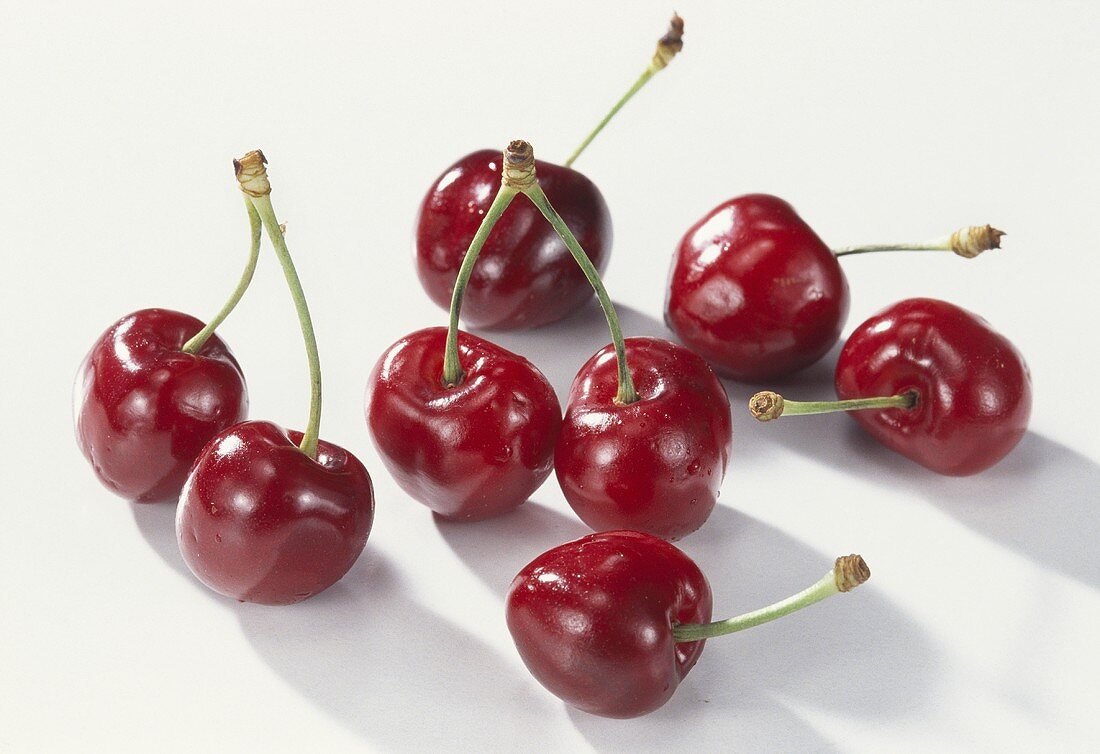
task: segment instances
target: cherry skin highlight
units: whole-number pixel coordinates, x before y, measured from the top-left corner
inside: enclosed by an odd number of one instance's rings
[[[593,296],[591,288],[558,235],[530,202],[520,198],[509,206],[486,241],[467,289],[462,311],[462,319],[469,327],[502,330],[533,328],[567,317]],[[446,310],[449,306],[457,274],[469,246],[501,183],[501,153],[494,150],[482,150],[468,155],[446,170],[430,189],[421,204],[416,231],[416,270],[431,299]],[[611,216],[602,194],[590,180],[575,170],[536,160],[537,176],[547,196],[579,240],[595,267],[602,272],[607,265],[612,243]]]
[[[693,561],[669,543],[641,532],[622,531],[593,534],[547,551],[526,566],[513,580],[506,602],[507,624],[524,664],[545,688],[572,706],[595,715],[626,719],[649,713],[666,703],[701,655],[705,641],[675,642],[672,630],[674,625],[710,622],[712,597],[708,582]]]
[[[555,458],[555,470],[565,497],[581,519],[596,531],[629,528],[674,541],[700,528],[714,508],[730,456],[733,434],[728,399],[721,383],[703,359],[679,345],[657,338],[626,338],[625,343],[628,362],[639,400],[624,405],[616,403],[617,368],[613,346],[606,346],[582,367],[572,385]]]
[[[520,506],[549,476],[561,421],[561,408],[553,389],[542,373],[527,360],[490,342],[459,330],[459,361],[465,374],[457,386],[445,387],[442,380],[446,327],[422,329],[400,339],[382,355],[369,378],[366,416],[369,428],[382,460],[402,489],[443,517],[456,520],[479,520],[506,512]]]
[[[316,461],[298,449],[302,435],[265,421],[250,421],[233,426],[213,438],[196,461],[181,496],[176,522],[177,537],[184,560],[196,577],[215,591],[243,602],[282,606],[301,601],[331,586],[351,568],[365,546],[374,518],[373,486],[367,470],[349,451],[320,440]]]
[[[248,409],[247,391],[241,368],[225,343],[214,334],[195,355],[183,352],[181,347],[205,326],[200,320],[183,313],[166,309],[143,309],[119,319],[97,340],[77,371],[74,406],[77,443],[103,485],[118,495],[142,503],[177,499],[192,463],[209,440],[220,431],[244,419]]]
[[[851,412],[851,417],[882,444],[934,471],[951,476],[971,475],[990,467],[1006,456],[1025,435],[1032,403],[1031,375],[1019,351],[979,316],[952,304],[935,299],[915,298],[896,303],[858,326],[847,341],[838,360],[835,379],[836,392],[841,399],[891,395],[916,391],[916,407]]]
[[[705,358],[722,374],[743,381],[760,381],[781,377],[806,367],[823,357],[838,340],[849,309],[849,286],[834,254],[788,203],[775,196],[751,193],[722,203],[693,225],[684,235],[675,254],[669,278],[664,320],[686,346]]]

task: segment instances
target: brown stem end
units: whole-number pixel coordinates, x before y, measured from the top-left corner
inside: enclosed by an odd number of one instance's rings
[[[521,140],[513,140],[503,152],[502,184],[518,190],[530,187],[536,183],[535,166],[533,148],[528,142]]]
[[[240,158],[233,160],[235,174],[242,191],[246,194],[253,197],[260,197],[269,194],[271,190],[266,171],[267,160],[261,150],[252,150]]]
[[[1006,233],[989,225],[983,226],[973,226],[961,229],[953,233],[950,238],[950,245],[953,252],[965,258],[973,258],[985,251],[1000,248],[1000,240]]]
[[[669,23],[669,28],[666,34],[658,40],[657,47],[651,65],[654,70],[660,70],[667,66],[671,61],[683,48],[684,21],[678,14],[674,13]]]
[[[758,421],[765,422],[779,418],[783,414],[784,406],[784,399],[780,394],[770,391],[762,391],[753,395],[749,400],[749,410]]]
[[[834,576],[837,588],[841,592],[851,591],[868,580],[871,574],[869,567],[861,556],[856,554],[837,557],[834,567]]]

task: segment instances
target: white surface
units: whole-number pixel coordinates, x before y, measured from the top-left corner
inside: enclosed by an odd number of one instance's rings
[[[1007,462],[973,479],[941,479],[874,445],[841,416],[757,425],[739,408],[754,388],[731,384],[736,450],[720,506],[704,529],[681,544],[710,576],[722,615],[755,607],[811,583],[838,553],[863,552],[875,573],[868,586],[770,627],[712,643],[669,705],[643,720],[607,721],[568,711],[522,668],[503,623],[502,597],[514,571],[544,549],[584,533],[551,480],[519,514],[476,526],[442,525],[398,491],[375,456],[362,416],[363,385],[373,360],[397,336],[446,319],[421,291],[410,263],[411,228],[421,194],[440,171],[468,151],[526,137],[543,159],[560,160],[645,65],[670,4],[464,4],[66,4],[4,2],[0,38],[0,226],[3,236],[3,502],[0,506],[0,750],[685,750],[1083,750],[1096,741],[1100,551],[1096,546],[1100,451],[1096,397],[1097,167],[1097,6],[1089,3],[678,3],[687,24],[685,52],[640,95],[577,164],[600,185],[614,213],[616,242],[607,282],[631,334],[658,334],[668,257],[685,227],[722,199],[754,190],[783,195],[833,245],[936,236],[966,224],[991,222],[1009,231],[1004,249],[969,263],[946,255],[886,255],[845,260],[854,298],[849,330],[880,307],[910,295],[937,295],[982,313],[1023,350],[1035,375],[1033,430]],[[295,608],[237,605],[208,592],[187,573],[175,549],[171,507],[133,507],[100,488],[74,446],[69,405],[72,373],[105,326],[129,311],[158,304],[209,317],[238,278],[248,234],[229,159],[257,146],[270,157],[275,200],[315,315],[326,389],[323,436],[356,451],[375,475],[378,521],[363,558],[341,584]],[[252,290],[222,331],[247,371],[254,415],[300,427],[307,410],[306,366],[292,308],[268,250]],[[498,339],[541,364],[559,391],[607,335],[595,309],[553,328]],[[828,395],[833,355],[785,388],[801,397]]]

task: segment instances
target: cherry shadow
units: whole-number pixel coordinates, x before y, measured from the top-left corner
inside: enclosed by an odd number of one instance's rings
[[[202,587],[187,567],[180,553],[175,532],[175,520],[177,504],[173,502],[152,504],[130,503],[135,524],[141,536],[166,565],[197,586]]]

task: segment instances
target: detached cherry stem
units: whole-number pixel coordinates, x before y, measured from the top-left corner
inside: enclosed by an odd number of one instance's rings
[[[725,620],[702,624],[682,624],[673,626],[673,635],[676,642],[694,642],[734,633],[772,621],[821,601],[838,593],[850,591],[870,578],[870,570],[861,556],[853,554],[837,558],[833,568],[814,585],[788,598],[766,607]]]
[[[792,401],[773,391],[762,391],[755,394],[749,399],[749,409],[755,419],[764,422],[774,420],[781,416],[819,414],[860,410],[897,408],[906,409],[915,408],[919,401],[919,395],[916,390],[909,390],[890,396],[861,398],[844,400],[812,402],[808,401]]]
[[[186,342],[181,349],[185,353],[194,354],[198,353],[214,333],[217,327],[229,316],[241,299],[252,281],[258,260],[262,227],[261,221],[250,201],[246,198],[245,202],[251,228],[251,245],[248,261],[237,286],[216,316],[210,320],[208,324]]]
[[[656,50],[649,65],[639,78],[615,104],[599,123],[586,137],[564,164],[569,168],[587,147],[626,103],[658,72],[667,66],[683,46],[682,38],[684,27],[683,19],[675,13],[670,21],[668,32],[658,41]]]
[[[318,351],[315,334],[302,286],[285,241],[283,230],[274,212],[270,199],[271,188],[266,173],[266,159],[261,151],[255,150],[234,162],[237,178],[243,191],[266,229],[282,268],[294,303],[305,343],[310,374],[311,392],[309,418],[299,446],[300,450],[312,459],[316,459],[318,446],[322,396],[321,391],[321,376]]]
[[[1000,239],[1007,234],[989,225],[962,228],[947,236],[929,241],[914,243],[897,243],[842,247],[833,249],[834,255],[838,257],[867,253],[885,251],[949,251],[965,258],[973,258],[985,251],[1000,248]]]

